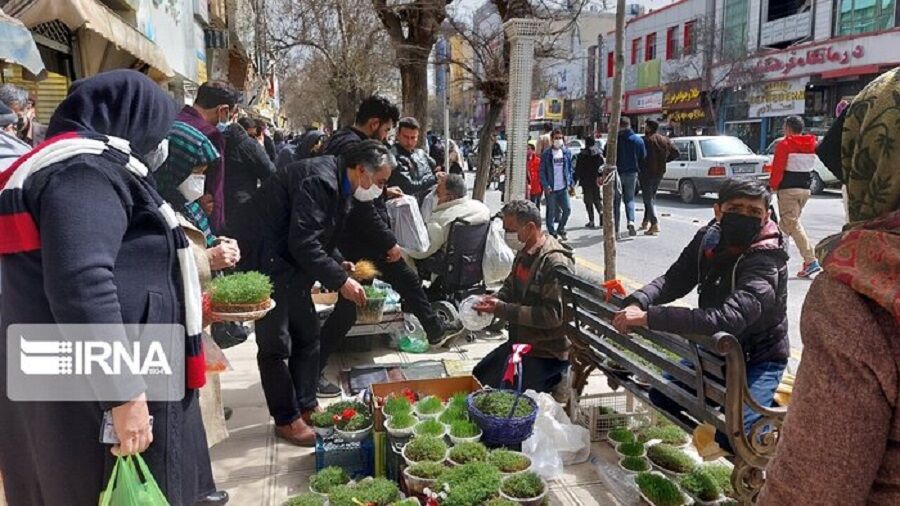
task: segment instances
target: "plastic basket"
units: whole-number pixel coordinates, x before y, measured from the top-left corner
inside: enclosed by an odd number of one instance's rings
[[[374,475],[375,446],[372,438],[368,437],[358,442],[339,442],[331,440],[324,440],[317,438],[315,457],[317,471],[329,466],[337,466],[343,468],[346,473],[356,479]]]
[[[379,323],[382,321],[384,313],[386,299],[383,297],[377,298],[367,299],[366,303],[362,306],[357,307],[357,324],[374,324]]]
[[[608,431],[614,428],[623,427],[631,429],[648,426],[653,422],[654,414],[635,398],[630,392],[623,391],[581,396],[575,406],[575,412],[572,418],[573,422],[588,429],[594,442],[604,440]]]
[[[475,397],[494,391],[506,391],[516,395],[515,390],[497,390],[485,389],[470,394],[467,399],[468,410],[473,422],[477,424],[483,432],[481,441],[489,445],[499,445],[506,446],[519,444],[531,436],[538,409],[534,400],[523,394],[518,402],[525,402],[532,406],[533,410],[529,416],[517,418],[494,417],[481,412],[474,403]]]

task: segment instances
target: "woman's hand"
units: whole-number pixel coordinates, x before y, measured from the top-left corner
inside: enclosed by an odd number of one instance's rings
[[[211,270],[220,270],[233,267],[240,261],[240,250],[236,241],[226,237],[220,237],[220,242],[215,246],[206,250],[207,256],[209,260]]]
[[[112,408],[111,413],[113,427],[119,443],[111,449],[112,453],[117,456],[129,456],[144,452],[153,441],[153,436],[146,396],[144,393],[122,405]]]

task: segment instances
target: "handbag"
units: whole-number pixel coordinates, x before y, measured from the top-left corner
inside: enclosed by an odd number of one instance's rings
[[[241,344],[247,340],[249,336],[249,329],[239,322],[216,322],[211,325],[211,334],[214,342],[222,349],[230,348]]]

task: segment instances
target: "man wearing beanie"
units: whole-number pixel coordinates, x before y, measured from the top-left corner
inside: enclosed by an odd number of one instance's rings
[[[6,170],[16,159],[30,150],[31,146],[16,137],[18,118],[17,114],[7,106],[0,102],[0,172]]]

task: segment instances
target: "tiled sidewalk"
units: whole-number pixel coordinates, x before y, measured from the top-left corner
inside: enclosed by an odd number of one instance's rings
[[[221,379],[225,404],[235,410],[228,424],[230,437],[214,447],[211,451],[215,476],[219,487],[227,490],[231,496],[231,505],[278,506],[288,498],[307,490],[309,476],[316,471],[314,449],[294,447],[274,437],[273,425],[267,411],[261,387],[255,356],[257,348],[251,337],[249,342],[225,351],[234,369],[223,374]],[[551,482],[551,505],[622,505],[612,494],[592,464],[585,463],[567,468],[562,476]],[[333,359],[335,369],[375,363],[406,363],[421,360],[478,360],[499,343],[480,340],[474,343],[459,342],[450,349],[437,353],[412,355],[377,346],[373,351],[364,353],[344,353]],[[595,443],[591,457],[610,460],[610,449]]]

